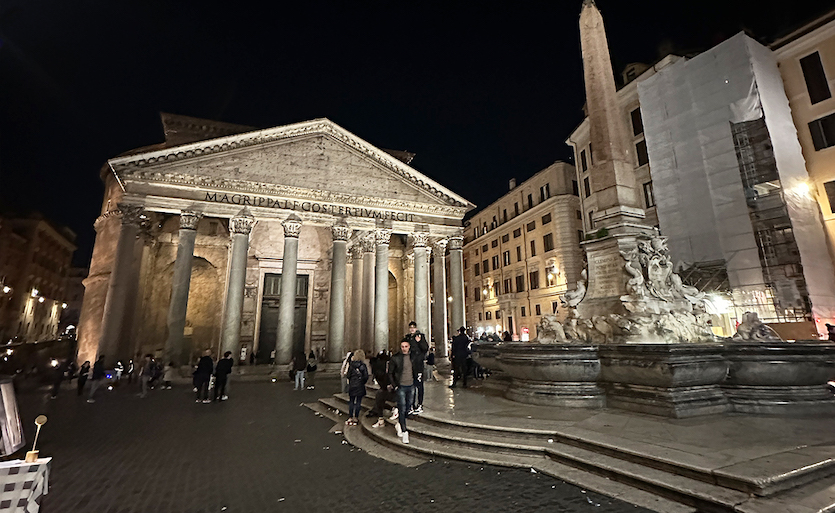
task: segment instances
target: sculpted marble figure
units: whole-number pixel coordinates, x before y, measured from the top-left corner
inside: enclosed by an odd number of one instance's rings
[[[756,342],[778,342],[783,339],[777,334],[775,330],[764,323],[760,320],[757,313],[753,312],[744,312],[743,319],[737,329],[737,333],[731,338],[735,341]]]
[[[714,336],[706,321],[707,300],[704,294],[694,287],[685,285],[673,269],[665,236],[639,238],[635,247],[627,251],[619,251],[623,261],[623,278],[627,294],[619,297],[627,313],[614,313],[582,318],[575,308],[586,298],[588,277],[587,270],[583,271],[575,289],[561,296],[562,303],[570,309],[565,326],[548,316],[543,319],[537,333],[545,333],[536,339],[543,343],[561,339],[554,334],[562,332],[566,341],[581,343],[607,344],[615,341],[665,343],[703,342],[713,340]]]

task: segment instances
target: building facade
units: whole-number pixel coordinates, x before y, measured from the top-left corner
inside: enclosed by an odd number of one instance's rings
[[[435,292],[443,298],[450,294],[449,322],[464,322],[461,219],[473,205],[395,157],[325,119],[260,130],[165,114],[166,143],[109,160],[101,172],[106,189],[100,217],[96,221],[97,236],[85,290],[78,336],[81,361],[104,353],[109,363],[142,352],[155,352],[183,364],[207,348],[220,352],[229,350],[245,359],[253,351],[259,360],[287,363],[295,352],[322,352],[328,361],[340,361],[349,349],[375,351],[393,347],[407,330],[408,321],[414,319],[422,331],[430,333],[429,248],[443,248],[442,264],[449,259],[449,289]]]
[[[828,239],[820,229],[818,206],[827,220],[828,202],[816,203],[805,191],[811,177],[825,199],[826,183],[833,180],[823,144],[827,122],[828,80],[822,67],[835,29],[831,14],[774,44],[776,54],[742,33],[699,55],[687,58],[669,55],[652,66],[630,64],[623,74],[625,85],[618,90],[617,100],[624,129],[623,144],[629,151],[647,223],[656,226],[667,239],[677,268],[688,283],[714,295],[714,332],[728,337],[745,311],[755,311],[788,339],[815,338],[835,315],[835,276],[830,255],[824,250]],[[590,141],[587,118],[566,141],[575,151],[585,230],[594,235],[598,206],[590,182]],[[815,93],[820,99],[813,105],[804,71],[815,74]]]
[[[33,342],[55,339],[58,335],[60,318],[67,305],[67,298],[65,282],[76,247],[74,243],[76,236],[70,229],[51,224],[38,213],[27,216],[5,215],[0,222],[0,341]]]
[[[835,89],[835,10],[828,14],[775,41],[769,46],[776,57],[794,123],[809,176],[812,192],[820,205],[820,209],[827,235],[827,242],[831,256],[835,259],[835,98],[832,93]]]
[[[517,341],[536,338],[536,325],[544,314],[554,314],[564,319],[559,296],[574,286],[583,268],[583,258],[579,243],[583,236],[582,216],[574,167],[564,162],[557,162],[518,185],[511,179],[509,192],[473,216],[465,229],[464,265],[467,324],[476,334],[508,331]]]

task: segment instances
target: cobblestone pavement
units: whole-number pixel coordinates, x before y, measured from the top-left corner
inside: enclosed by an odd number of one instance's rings
[[[37,414],[45,414],[50,418],[39,439],[41,455],[54,457],[49,492],[42,508],[43,513],[90,511],[99,513],[296,512],[327,512],[348,509],[365,512],[413,512],[436,511],[463,512],[534,511],[561,512],[639,512],[644,510],[531,472],[456,462],[433,461],[411,469],[377,459],[345,443],[342,436],[327,432],[333,422],[315,416],[300,404],[335,392],[336,380],[319,380],[316,391],[295,392],[289,383],[234,383],[230,401],[214,404],[196,404],[189,388],[183,385],[170,391],[156,390],[141,400],[132,386],[111,392],[103,391],[95,404],[89,404],[66,387],[56,400],[49,400],[45,391],[20,394],[19,401],[27,432]]]

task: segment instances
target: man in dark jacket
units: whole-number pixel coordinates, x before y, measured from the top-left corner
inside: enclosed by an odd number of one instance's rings
[[[398,422],[395,426],[398,435],[404,444],[408,444],[408,432],[406,428],[406,418],[408,414],[407,408],[412,404],[413,399],[415,370],[418,366],[418,353],[411,351],[411,346],[407,340],[400,343],[401,352],[393,356],[389,362],[388,376],[390,389],[396,391],[398,412]]]
[[[91,385],[87,403],[95,403],[94,395],[97,389],[102,383],[105,377],[105,369],[104,367],[105,355],[100,355],[93,366],[91,381]]]
[[[225,392],[226,392],[226,388],[228,377],[232,370],[233,363],[232,354],[230,351],[224,352],[224,358],[218,361],[215,370],[215,379],[214,400],[216,401],[229,399]]]
[[[465,327],[458,328],[458,334],[452,340],[452,355],[453,377],[453,382],[449,388],[455,388],[457,381],[463,378],[463,386],[467,389],[467,360],[469,356],[469,347],[470,341],[466,334]]]
[[[305,373],[307,366],[307,359],[303,351],[297,351],[294,355],[292,361],[292,365],[294,372],[295,385],[293,390],[305,390]]]
[[[424,389],[424,360],[429,349],[429,345],[424,334],[418,331],[415,321],[409,322],[409,331],[402,340],[410,343],[410,351],[417,354],[418,363],[414,371],[414,387],[413,400],[410,408],[409,415],[422,413],[423,409]]]
[[[210,403],[209,394],[209,386],[214,367],[214,362],[211,356],[212,352],[211,349],[207,349],[199,361],[196,369],[194,373],[195,385],[197,388],[197,395],[196,402]]]

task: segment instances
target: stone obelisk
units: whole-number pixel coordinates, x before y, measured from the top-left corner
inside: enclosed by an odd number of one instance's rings
[[[586,318],[624,311],[620,297],[626,293],[626,277],[624,273],[624,259],[619,252],[633,250],[637,244],[636,237],[653,234],[654,229],[644,223],[645,214],[640,202],[634,172],[633,156],[618,98],[603,20],[594,0],[584,0],[580,16],[580,33],[592,154],[590,174],[591,190],[598,209],[590,223],[594,225],[596,238],[583,244],[588,260],[588,284],[585,297],[578,307],[579,313]]]

